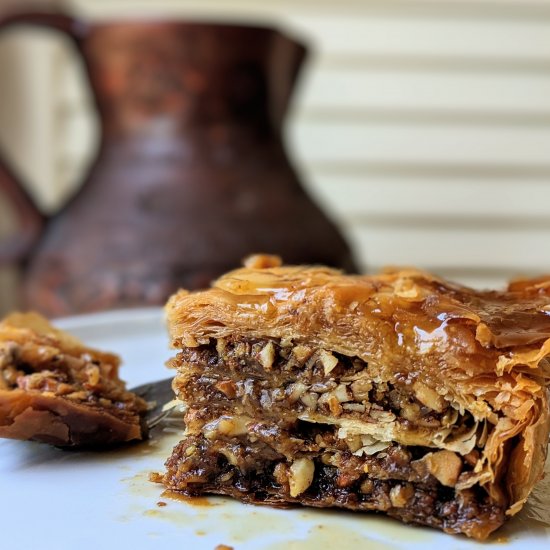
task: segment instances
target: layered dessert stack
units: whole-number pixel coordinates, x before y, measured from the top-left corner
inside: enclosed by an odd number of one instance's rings
[[[298,504],[383,512],[404,521],[484,539],[521,508],[543,471],[549,432],[548,392],[550,341],[550,284],[546,280],[518,282],[503,292],[478,292],[415,270],[390,272],[376,276],[346,276],[329,268],[280,266],[275,257],[253,257],[245,267],[222,276],[210,290],[193,293],[182,291],[172,297],[166,308],[172,344],[179,351],[171,364],[177,371],[173,387],[186,408],[184,436],[168,460],[162,482],[170,489],[190,494],[226,494],[247,502],[277,505]]]

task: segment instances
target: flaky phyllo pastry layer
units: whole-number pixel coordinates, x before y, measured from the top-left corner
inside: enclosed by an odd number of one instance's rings
[[[549,434],[548,382],[550,374],[550,279],[515,282],[505,291],[474,291],[417,270],[394,271],[375,276],[347,276],[323,267],[281,267],[272,257],[253,257],[246,266],[219,278],[210,290],[193,293],[181,291],[172,297],[166,307],[171,340],[179,353],[172,363],[177,370],[173,388],[187,407],[185,436],[168,461],[163,481],[170,489],[193,493],[225,493],[246,501],[273,504],[295,503],[381,511],[407,522],[424,524],[482,539],[520,510],[543,471]]]

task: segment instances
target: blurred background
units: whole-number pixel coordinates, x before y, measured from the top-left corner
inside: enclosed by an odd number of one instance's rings
[[[150,16],[269,24],[308,42],[311,52],[299,82],[285,128],[287,148],[308,191],[339,226],[354,249],[360,268],[372,273],[387,265],[415,265],[476,287],[502,286],[508,278],[550,271],[550,0],[261,0],[155,0],[68,0],[40,3],[41,9],[59,8],[90,20]],[[55,212],[78,186],[98,148],[98,125],[80,58],[67,38],[44,30],[17,27],[0,34],[0,149],[44,212]],[[5,265],[0,273],[0,308],[5,311],[16,305],[17,270]],[[13,230],[14,216],[0,198],[0,235]],[[2,8],[26,8],[25,2],[2,2]]]

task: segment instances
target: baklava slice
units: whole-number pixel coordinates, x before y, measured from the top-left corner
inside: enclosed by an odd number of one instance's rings
[[[12,314],[0,323],[0,437],[43,442],[63,447],[95,447],[142,439],[144,435],[141,416],[148,407],[144,400],[126,389],[124,382],[118,376],[120,359],[116,355],[89,348],[72,336],[53,327],[46,319],[35,313],[22,314]]]
[[[323,267],[281,267],[273,257],[253,257],[246,266],[219,278],[208,291],[189,293],[182,290],[169,300],[166,309],[172,343],[178,352],[171,365],[177,370],[173,389],[186,408],[184,436],[168,460],[161,480],[168,489],[189,494],[226,494],[246,502],[275,505],[297,504],[382,512],[401,520],[483,539],[521,509],[535,483],[541,478],[548,444],[549,421],[548,390],[550,342],[550,280],[517,283],[505,292],[482,292],[455,285],[418,270],[389,272],[376,276],[347,276]]]

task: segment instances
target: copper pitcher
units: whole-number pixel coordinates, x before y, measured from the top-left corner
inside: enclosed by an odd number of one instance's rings
[[[25,305],[53,316],[118,307],[160,304],[177,288],[202,288],[221,273],[238,265],[244,256],[254,252],[278,253],[288,262],[322,263],[354,270],[351,252],[339,232],[303,189],[285,151],[281,131],[291,92],[306,52],[304,47],[271,28],[165,21],[139,21],[90,24],[62,14],[28,13],[0,17],[0,29],[16,24],[39,25],[67,33],[83,57],[102,127],[99,153],[78,193],[51,218],[46,219],[4,164],[0,164],[0,191],[11,199],[21,224],[17,235],[0,245],[0,261],[18,261],[22,267],[22,292]]]

